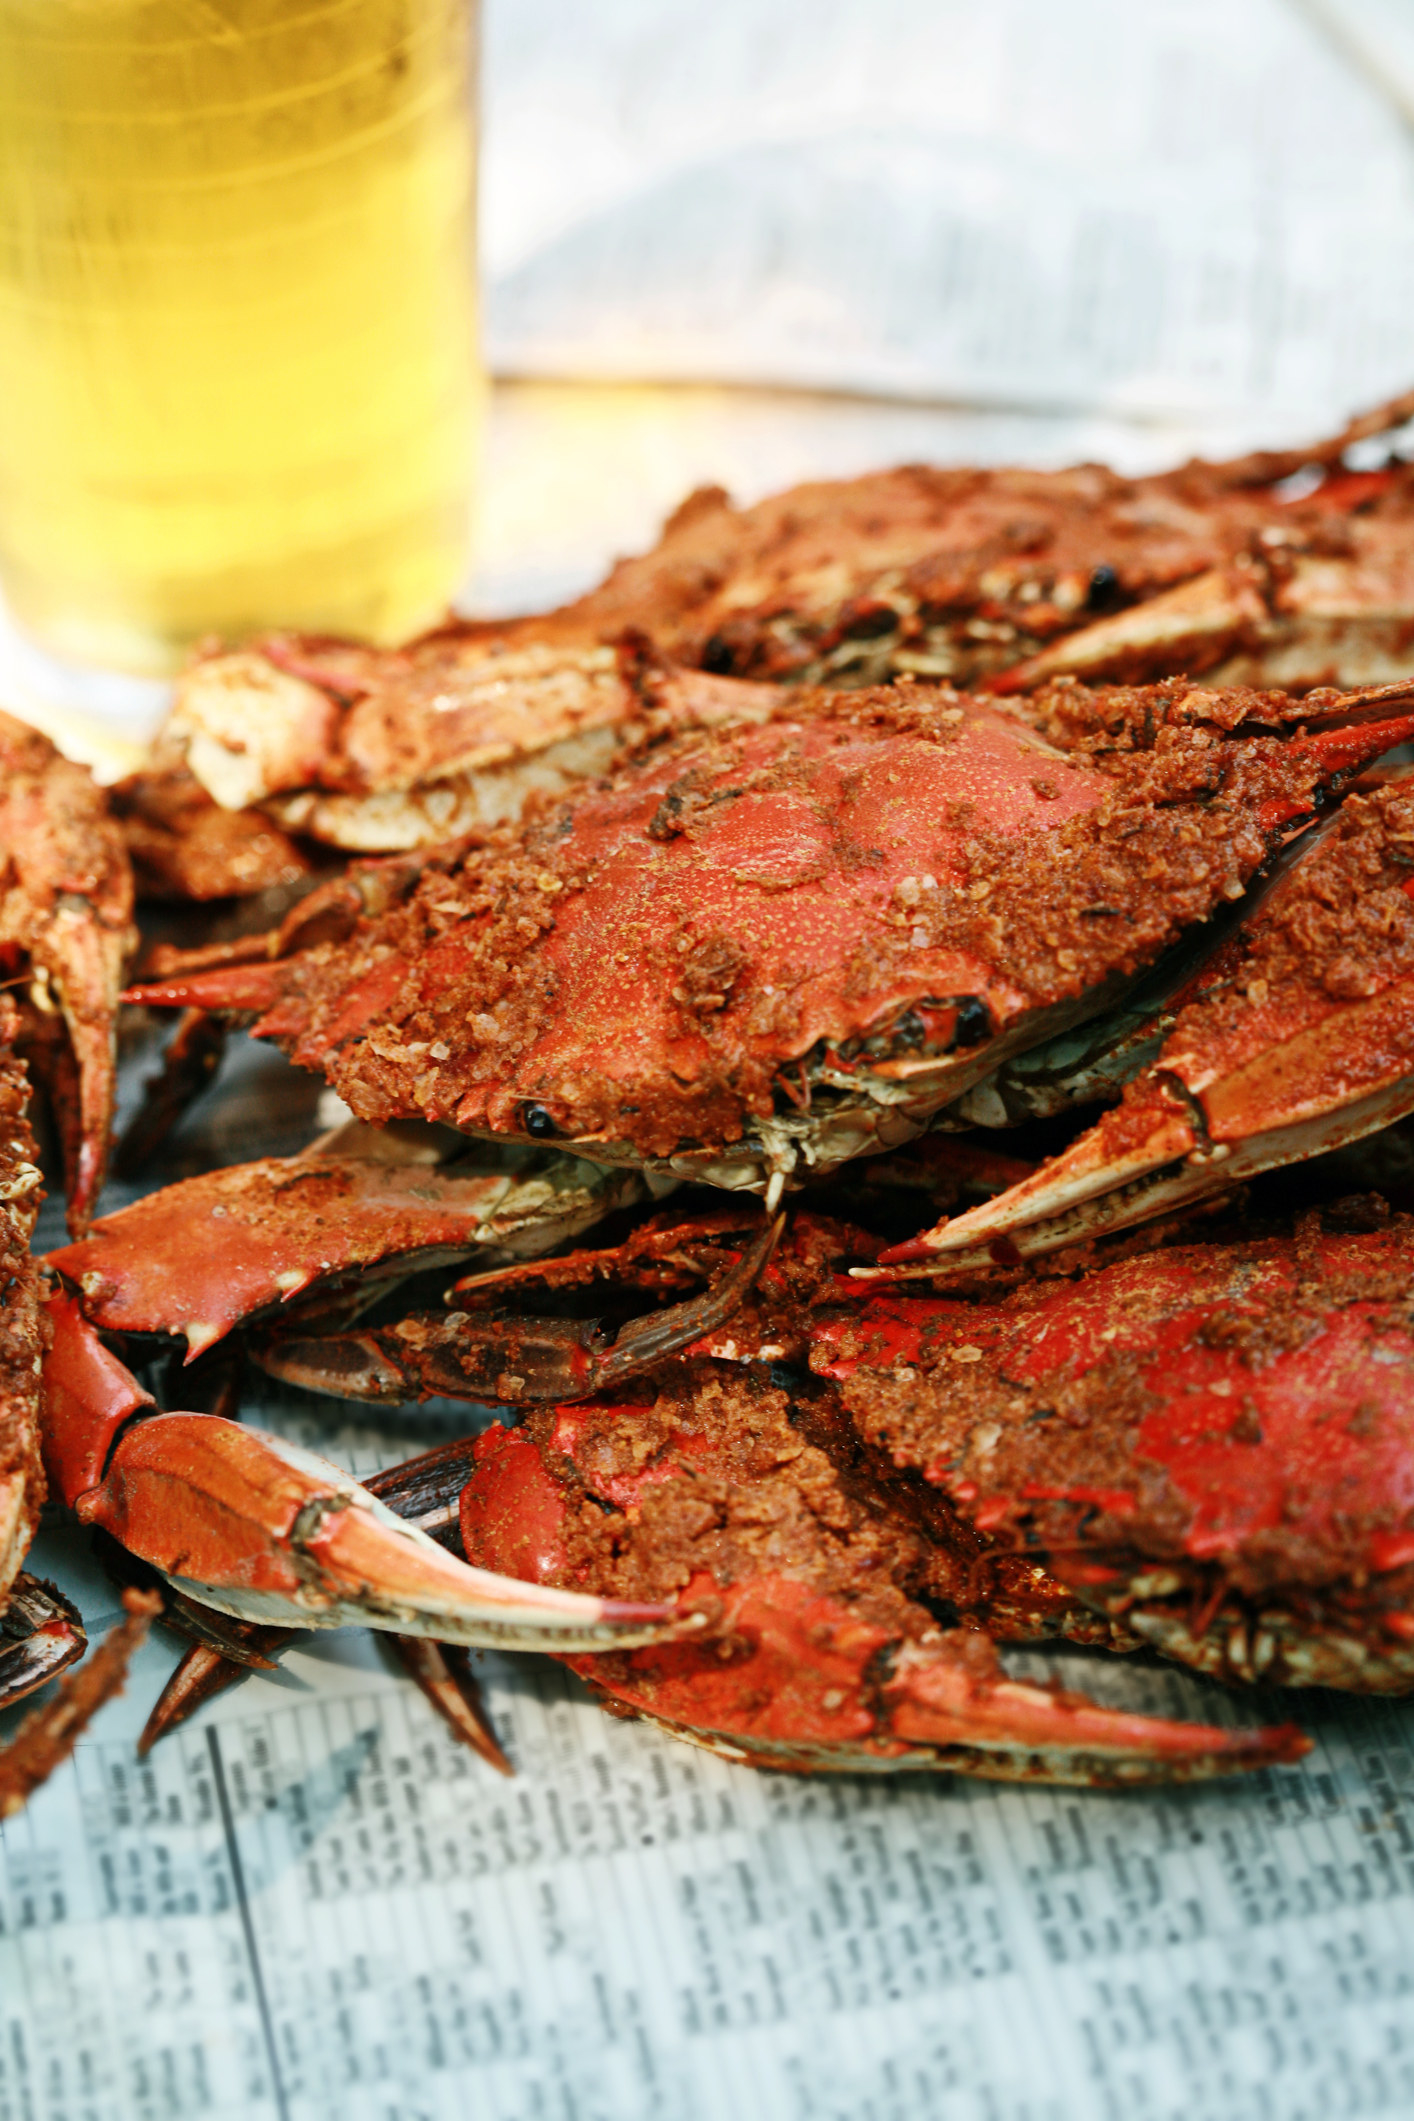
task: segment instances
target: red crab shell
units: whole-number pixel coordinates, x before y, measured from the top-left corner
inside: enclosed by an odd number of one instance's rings
[[[187,973],[133,991],[139,1000],[265,1011],[255,1029],[327,1075],[361,1118],[419,1114],[477,1132],[563,1135],[599,1157],[662,1160],[731,1185],[905,1138],[1006,1054],[1095,1008],[1105,982],[1134,974],[1188,926],[1239,895],[1287,822],[1309,808],[1318,789],[1399,739],[1414,719],[1289,738],[1226,736],[1213,727],[1167,726],[1151,753],[1067,759],[1004,709],[925,688],[800,701],[773,722],[668,742],[514,834],[432,867],[403,902],[293,959]],[[1175,710],[1166,693],[1149,703],[1161,722]]]
[[[59,1134],[69,1195],[69,1221],[76,1233],[85,1227],[104,1181],[115,1098],[117,1001],[124,965],[133,948],[131,874],[120,832],[88,770],[66,760],[37,730],[0,713],[0,980],[22,994],[12,1042],[44,1084]]]
[[[998,1544],[1037,1552],[1077,1595],[1178,1656],[1219,1674],[1402,1692],[1414,1684],[1414,1224],[1403,1215],[1367,1232],[1324,1230],[1313,1214],[1295,1237],[1157,1250],[1065,1283],[1027,1283],[996,1305],[876,1296],[856,1314],[817,1320],[811,1366],[838,1382],[859,1435],[948,1495],[960,1515]]]

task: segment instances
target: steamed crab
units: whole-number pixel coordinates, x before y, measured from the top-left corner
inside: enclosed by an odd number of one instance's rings
[[[199,659],[187,673],[150,768],[118,793],[134,853],[149,889],[201,899],[306,877],[315,847],[374,853],[422,846],[517,815],[524,804],[608,767],[646,733],[747,712],[754,681],[856,686],[908,675],[1016,691],[1071,673],[1092,680],[1209,672],[1214,683],[1355,686],[1408,674],[1414,591],[1407,555],[1414,474],[1395,452],[1414,400],[1406,397],[1311,447],[1128,480],[1094,465],[1053,472],[909,468],[791,491],[739,512],[714,488],[683,504],[652,553],[620,564],[601,587],[562,611],[519,621],[453,624],[395,651],[284,634]]]
[[[513,1163],[489,1174],[419,1157],[395,1131],[372,1157],[338,1146],[158,1196],[57,1258],[79,1294],[54,1300],[47,1434],[55,1490],[167,1583],[163,1595],[203,1636],[209,1671],[266,1631],[365,1619],[425,1646],[409,1653],[444,1704],[453,1681],[438,1642],[506,1641],[577,1654],[642,1652],[675,1673],[721,1617],[694,1597],[615,1599],[570,1585],[528,1586],[514,1556],[477,1574],[496,1541],[542,1523],[534,1485],[466,1529],[475,1570],[398,1523],[447,1536],[468,1478],[465,1446],[368,1490],[309,1455],[209,1414],[160,1413],[103,1334],[182,1333],[197,1353],[242,1322],[256,1357],[280,1373],[401,1397],[454,1383],[506,1403],[625,1392],[608,1424],[638,1425],[643,1393],[691,1394],[721,1373],[652,1365],[819,1357],[825,1323],[770,1319],[754,1341],[734,1311],[777,1240],[773,1223],[675,1233],[666,1224],[609,1248],[659,1297],[688,1264],[704,1291],[624,1325],[529,1331],[484,1313],[485,1275],[458,1286],[450,1312],[369,1319],[366,1290],[477,1253],[505,1291],[531,1255],[668,1179],[766,1191],[900,1141],[990,1095],[1004,1108],[1031,1055],[1051,1054],[1045,1085],[1067,1082],[1056,1042],[1095,1035],[1103,1054],[1085,1082],[1131,1074],[1191,994],[1215,993],[1296,874],[1327,904],[1326,848],[1341,845],[1370,885],[1370,933],[1346,919],[1366,1001],[1401,979],[1398,784],[1362,796],[1325,838],[1293,839],[1340,787],[1414,732],[1405,687],[1309,698],[1174,685],[1100,694],[1062,685],[1021,712],[917,683],[874,694],[800,696],[716,728],[668,730],[525,825],[354,870],[304,899],[279,935],[208,952],[135,998],[248,1012],[331,1080],[366,1122],[419,1122],[592,1155],[598,1172],[559,1178]],[[1095,1779],[1289,1758],[1293,1735],[1173,1731],[1005,1680],[978,1630],[1123,1642],[1143,1632],[1095,1602],[1044,1526],[1041,1561],[986,1560],[986,1592],[941,1595],[960,1628],[929,1628],[910,1563],[893,1576],[900,1605],[872,1611],[822,1695],[840,1693],[849,1726],[800,1737],[798,1758],[911,1757]],[[973,1511],[965,1480],[940,1494],[929,1540],[953,1558],[998,1555],[1000,1525]],[[1404,1507],[1398,1451],[1360,1510],[1381,1534]],[[1384,1608],[1349,1606],[1362,1585],[1329,1576],[1316,1588],[1392,1637]],[[853,1283],[854,1317],[883,1333],[888,1302]],[[1404,1081],[1386,1070],[1368,1083],[1376,1126]],[[703,1458],[729,1486],[738,1451],[707,1436]],[[808,1570],[797,1604],[850,1597]],[[1279,870],[1246,940],[1237,924],[1275,862]],[[1350,1105],[1351,1067],[1319,1092],[1331,1112]],[[1194,1602],[1194,1580],[1171,1554],[1180,1587],[1135,1596]],[[1079,1473],[1068,1496],[992,1497],[1101,1505]],[[221,1248],[200,1240],[202,1217],[221,1212]],[[1179,1340],[1210,1323],[1177,1306]],[[844,1263],[889,1264],[877,1244]],[[853,1442],[833,1474],[856,1478]],[[1261,1012],[1260,971],[1242,997]],[[1307,1004],[1298,1035],[1326,1020]]]
[[[1326,871],[1332,846],[1368,886],[1367,991],[1398,975],[1403,932],[1382,898],[1401,824],[1399,783],[1376,789],[1304,843],[1291,837],[1341,780],[1411,733],[1400,690],[1308,701],[1174,686],[1091,696],[1075,686],[1044,697],[1026,720],[947,691],[802,701],[791,716],[668,740],[518,835],[352,874],[302,904],[277,951],[176,976],[141,998],[266,1009],[264,1025],[384,1123],[401,1108],[476,1131],[587,1148],[610,1166],[780,1188],[792,1158],[828,1169],[842,1150],[887,1143],[868,1101],[903,1124],[1004,1088],[1026,1060],[1165,982],[1168,999],[1196,980],[1219,992],[1226,958],[1254,951],[1302,877],[1301,903],[1341,907]],[[377,1399],[434,1391],[513,1404],[629,1387],[673,1350],[775,1363],[823,1346],[824,1321],[772,1317],[758,1334],[732,1309],[775,1241],[769,1225],[754,1241],[722,1210],[713,1229],[657,1224],[608,1249],[612,1274],[664,1295],[688,1266],[710,1289],[618,1333],[486,1316],[483,1298],[535,1273],[561,1285],[597,1271],[581,1253],[542,1268],[499,1263],[455,1286],[450,1310],[370,1322],[347,1281],[354,1266],[404,1272],[413,1252],[286,1242],[266,1203],[253,1225],[260,1272],[215,1304],[219,1270],[173,1272],[171,1233],[259,1191],[240,1173],[194,1182],[125,1212],[56,1262],[83,1292],[87,1330],[185,1334],[194,1348],[241,1321],[256,1359],[286,1378]],[[883,1755],[1041,1772],[1092,1778],[1286,1758],[1291,1734],[1238,1741],[1084,1722],[1101,1712],[1005,1681],[974,1627],[941,1641],[900,1608],[882,1637],[877,1614],[858,1641],[910,1679],[899,1721],[884,1726]],[[988,1593],[949,1603],[993,1632],[1128,1641],[1119,1612],[1099,1616],[1064,1557],[1004,1567],[963,1483],[951,1493],[935,1542],[988,1567]],[[893,1318],[993,1331],[979,1309],[877,1297],[846,1313],[842,1332],[884,1333]],[[480,1520],[470,1550],[517,1574],[515,1538],[538,1539],[541,1506],[514,1483],[490,1530]],[[413,1518],[445,1528],[467,1477],[462,1448],[410,1476]],[[713,921],[711,954],[655,949],[660,909]],[[750,1012],[787,964],[806,1001],[789,1019],[798,1046],[771,1045],[783,1016]],[[1210,1327],[1153,1269],[1138,1311],[1176,1305],[1171,1347]],[[165,1532],[105,1502],[102,1521],[160,1567]],[[1163,1008],[1101,1041],[1121,1071],[1158,1038]],[[1250,928],[1211,932],[1276,855],[1279,868]],[[830,1266],[830,1290],[861,1303],[853,1272],[890,1261],[877,1243]],[[177,1690],[180,1707],[211,1685],[226,1648],[209,1639]],[[640,1422],[633,1396],[583,1417],[589,1435]],[[223,1590],[215,1601],[239,1619],[294,1624]],[[681,1637],[643,1669],[697,1672]],[[827,1691],[861,1711],[862,1669],[843,1687],[835,1668]],[[710,1615],[658,1601],[659,1629]],[[1399,1511],[1401,1473],[1369,1510]],[[1103,1484],[1076,1477],[1074,1500],[1095,1505]],[[605,1061],[642,1073],[603,1090]],[[520,1445],[490,1444],[507,1466],[528,1464]],[[947,1701],[951,1739],[926,1721]],[[675,1034],[656,1049],[650,1035],[666,1014]],[[1122,943],[1088,941],[1122,920]],[[826,911],[817,961],[804,948]],[[1086,1447],[1108,1448],[1098,1414]],[[625,1015],[623,964],[637,982]],[[1198,1597],[1182,1568],[1175,1597]],[[1260,1008],[1260,973],[1241,992]]]
[[[1027,718],[980,699],[919,685],[848,695],[800,695],[772,718],[670,737],[522,826],[458,847],[366,868],[304,901],[283,935],[239,946],[244,962],[197,963],[132,991],[133,1000],[244,1013],[303,1066],[320,1069],[361,1119],[424,1118],[480,1135],[558,1142],[596,1159],[778,1196],[788,1181],[906,1141],[945,1112],[973,1117],[1009,1064],[1092,1019],[1101,1027],[1146,976],[1171,988],[1219,945],[1254,878],[1342,783],[1414,732],[1407,688],[1308,699],[1178,685],[1092,694],[1073,684],[1041,698]]]
[[[1414,1224],[1398,1216],[1367,1232],[1325,1229],[1310,1215],[1292,1236],[1151,1251],[1070,1282],[1026,1282],[999,1303],[889,1295],[816,1309],[805,1336],[810,1372],[728,1366],[699,1354],[653,1372],[632,1395],[547,1410],[516,1431],[487,1430],[458,1504],[466,1553],[539,1582],[677,1600],[709,1615],[703,1638],[575,1663],[609,1704],[734,1757],[772,1766],[961,1767],[978,1774],[1122,1780],[1292,1759],[1304,1748],[1291,1729],[1218,1733],[1107,1722],[1088,1702],[1008,1679],[991,1642],[1063,1635],[1122,1648],[1144,1642],[1213,1676],[1404,1693],[1414,1682]]]
[[[124,1258],[141,1273],[140,1235],[131,1209],[56,1260],[86,1294],[55,1301],[56,1346],[49,1364],[48,1449],[56,1483],[81,1515],[160,1575],[167,1615],[198,1643],[153,1714],[149,1743],[242,1666],[268,1660],[298,1627],[366,1621],[402,1638],[409,1666],[462,1735],[487,1750],[473,1700],[445,1645],[493,1641],[575,1655],[678,1644],[684,1689],[736,1662],[758,1626],[769,1634],[772,1670],[755,1669],[748,1693],[771,1692],[773,1728],[810,1703],[795,1740],[765,1750],[774,1765],[856,1765],[878,1761],[1092,1782],[1203,1775],[1294,1757],[1302,1743],[1295,1731],[1233,1732],[1114,1713],[1080,1698],[1007,1681],[981,1633],[940,1630],[902,1585],[868,1573],[919,1567],[923,1543],[900,1521],[869,1533],[823,1463],[804,1484],[822,1521],[860,1533],[837,1551],[833,1605],[805,1572],[775,1569],[724,1601],[697,1575],[654,1597],[606,1597],[545,1581],[555,1549],[545,1505],[524,1470],[538,1427],[497,1444],[455,1443],[379,1478],[375,1496],[289,1446],[210,1416],[154,1415],[131,1426],[141,1398],[93,1324],[152,1327],[191,1310],[213,1278],[195,1243],[167,1265],[162,1293],[124,1278]],[[652,1313],[652,1335],[620,1336],[621,1360],[582,1367],[583,1343],[557,1319],[523,1325],[548,1357],[518,1396],[544,1401],[568,1391],[581,1403],[551,1415],[557,1451],[571,1434],[601,1438],[650,1489],[671,1480],[673,1464],[649,1452],[638,1429],[661,1419],[662,1396],[706,1390],[706,1434],[686,1449],[694,1479],[717,1483],[740,1450],[724,1406],[762,1403],[763,1364],[801,1357],[832,1316],[811,1307],[852,1293],[836,1265],[870,1243],[833,1225],[794,1228],[785,1271],[767,1269],[760,1298],[739,1308],[777,1234],[722,1228],[743,1215],[728,1209],[672,1228],[659,1218],[613,1249],[612,1275],[653,1288],[711,1276],[707,1294]],[[987,1621],[1004,1635],[1127,1643],[1128,1633],[1091,1614],[1029,1559],[991,1582]],[[774,1418],[748,1436],[739,1474],[754,1490],[744,1514],[758,1521],[773,1492],[770,1469],[801,1454],[777,1390],[765,1392]],[[859,1667],[901,1650],[896,1723],[885,1745],[860,1744]],[[955,1590],[976,1575],[976,1541],[963,1526],[944,1531],[938,1508],[930,1595]],[[583,1280],[593,1255],[582,1253],[476,1276],[481,1283]],[[254,1217],[236,1239],[246,1315],[262,1310],[250,1271],[263,1229]],[[267,1266],[290,1257],[288,1228],[269,1232]],[[311,1381],[339,1390],[347,1373],[338,1363]],[[463,1382],[464,1397],[497,1384],[486,1374]],[[491,1569],[452,1558],[496,1550]],[[502,1332],[503,1360],[517,1360],[516,1334]],[[787,1656],[797,1664],[790,1686],[776,1668]],[[878,1626],[885,1606],[895,1620],[892,1637]],[[189,1197],[165,1204],[168,1226]],[[615,1397],[583,1399],[604,1384]]]
[[[864,1233],[799,1213],[754,1296],[669,1357],[653,1350],[601,1393],[559,1353],[560,1400],[538,1379],[539,1411],[380,1476],[382,1500],[481,1569],[662,1618],[656,1637],[567,1655],[609,1705],[745,1762],[783,1768],[946,1768],[985,1776],[1106,1783],[1209,1775],[1299,1758],[1306,1744],[1292,1726],[1243,1731],[1136,1716],[1007,1675],[994,1644],[1067,1641],[1121,1652],[1146,1644],[1215,1677],[1403,1693],[1414,1683],[1414,1223],[1368,1198],[1301,1219],[1294,1233],[1134,1250],[1079,1277],[1017,1277],[1009,1293],[966,1298],[859,1292],[847,1264],[879,1249]],[[703,1277],[710,1254],[745,1261],[750,1231],[727,1209],[672,1227],[660,1216],[618,1247],[490,1271],[479,1282],[566,1284],[603,1270],[647,1285],[653,1266]],[[167,1729],[237,1669],[289,1639],[269,1628],[202,1640],[164,1697],[149,1734]],[[129,1540],[140,1520],[107,1502],[84,1507]]]

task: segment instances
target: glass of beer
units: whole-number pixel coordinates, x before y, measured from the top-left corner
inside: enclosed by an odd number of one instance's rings
[[[476,0],[0,0],[0,582],[19,623],[60,657],[142,672],[169,669],[194,638],[278,626],[396,639],[438,619],[459,582],[469,543],[472,455],[482,394],[476,342],[474,204]]]

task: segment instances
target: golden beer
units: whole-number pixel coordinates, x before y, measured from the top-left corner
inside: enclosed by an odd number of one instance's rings
[[[474,278],[473,0],[0,0],[0,575],[15,615],[58,654],[135,669],[164,669],[193,637],[279,624],[396,638],[436,619],[456,586],[468,546],[471,452],[478,402]]]

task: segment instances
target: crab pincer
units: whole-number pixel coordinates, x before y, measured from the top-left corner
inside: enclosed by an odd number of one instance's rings
[[[369,1626],[456,1643],[593,1648],[614,1640],[652,1638],[675,1622],[669,1606],[541,1590],[468,1566],[394,1513],[340,1468],[292,1444],[216,1416],[150,1412],[151,1398],[104,1344],[71,1295],[58,1294],[48,1305],[54,1338],[44,1369],[46,1463],[53,1489],[84,1523],[99,1526],[188,1597],[241,1620],[302,1627]]]
[[[85,1315],[103,1331],[184,1338],[189,1362],[224,1339],[235,1327],[281,1312],[317,1305],[321,1318],[344,1320],[410,1275],[480,1255],[487,1263],[535,1257],[643,1196],[637,1175],[542,1151],[448,1155],[435,1130],[414,1124],[380,1130],[352,1123],[292,1157],[262,1159],[178,1181],[99,1221],[85,1238],[49,1255],[49,1264],[80,1292]]]

